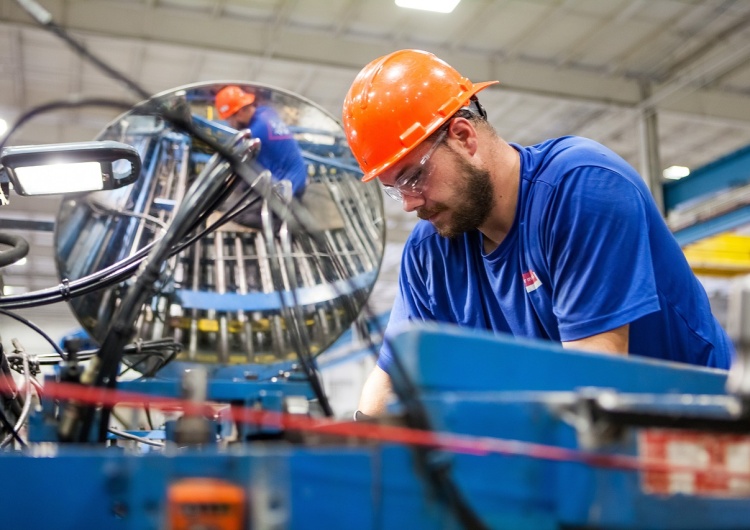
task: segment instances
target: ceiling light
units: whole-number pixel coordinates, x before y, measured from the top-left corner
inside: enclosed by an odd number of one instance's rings
[[[7,123],[4,119],[0,119],[0,136],[4,135],[6,132],[8,128]]]
[[[670,166],[663,171],[663,176],[668,179],[677,180],[686,177],[690,174],[690,168],[683,166]]]
[[[460,1],[461,0],[395,0],[395,4],[399,7],[444,13],[449,13],[453,11]]]
[[[19,260],[9,265],[14,266],[22,266],[26,265],[27,261],[27,259],[28,258],[24,257]]]

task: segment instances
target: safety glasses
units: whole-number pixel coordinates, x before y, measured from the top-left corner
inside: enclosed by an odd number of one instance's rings
[[[426,164],[443,141],[447,135],[448,130],[446,127],[438,136],[428,151],[423,155],[418,164],[401,174],[392,186],[383,185],[384,190],[387,195],[396,201],[403,202],[403,196],[417,197],[421,195],[423,186],[425,179],[429,173],[426,169]]]

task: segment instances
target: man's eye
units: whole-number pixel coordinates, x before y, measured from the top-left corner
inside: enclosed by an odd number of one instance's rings
[[[401,184],[402,187],[407,188],[412,188],[416,186],[420,179],[422,174],[422,168],[419,168],[412,174],[405,178]]]

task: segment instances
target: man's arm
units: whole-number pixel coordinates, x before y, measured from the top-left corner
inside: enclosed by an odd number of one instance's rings
[[[629,337],[629,324],[625,325],[606,332],[581,339],[562,343],[563,347],[569,349],[574,349],[604,353],[624,355],[628,355]]]
[[[378,366],[375,366],[365,383],[362,391],[358,408],[363,413],[369,416],[375,416],[382,415],[385,411],[388,398],[392,390],[390,376],[382,369]]]

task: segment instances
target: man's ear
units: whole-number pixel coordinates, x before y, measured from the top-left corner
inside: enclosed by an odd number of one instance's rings
[[[452,142],[454,146],[462,151],[466,152],[469,156],[473,156],[476,152],[478,145],[477,131],[473,124],[468,119],[460,117],[455,117],[450,121],[448,141]]]

